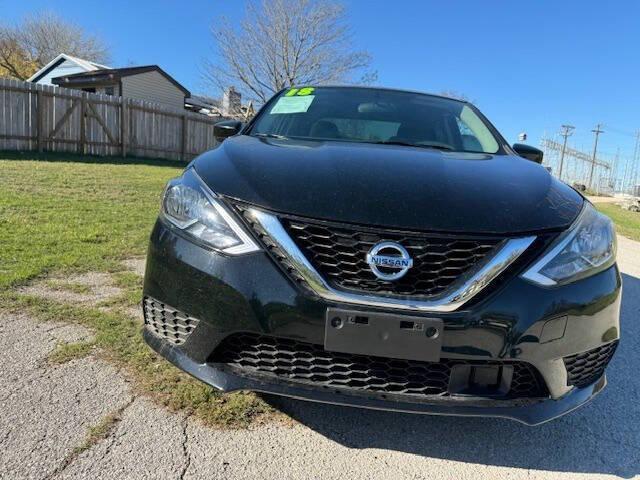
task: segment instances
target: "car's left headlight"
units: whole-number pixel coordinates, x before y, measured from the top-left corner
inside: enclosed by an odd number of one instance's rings
[[[613,224],[609,218],[596,211],[590,203],[585,202],[583,210],[571,228],[561,236],[546,254],[523,274],[523,278],[543,286],[552,286],[560,284],[564,284],[587,277],[604,270],[615,263],[616,247],[616,238]]]
[[[175,227],[194,242],[232,256],[260,250],[253,239],[247,234],[234,217],[222,204],[215,193],[208,188],[194,170],[191,168],[186,170],[181,177],[169,181],[162,196],[161,217]]]

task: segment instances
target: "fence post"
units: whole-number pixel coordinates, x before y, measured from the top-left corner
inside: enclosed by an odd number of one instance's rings
[[[187,161],[186,155],[187,151],[187,147],[188,125],[188,118],[186,114],[182,114],[182,125],[181,148],[181,161]]]
[[[121,104],[120,127],[121,127],[120,132],[122,153],[122,157],[125,158],[127,155],[127,131],[128,133],[127,122],[128,117],[127,114],[127,101],[124,97],[120,97]]]
[[[38,88],[36,94],[37,102],[36,100],[37,126],[37,148],[39,153],[42,153],[44,149],[44,94],[39,85],[35,86]]]
[[[85,119],[86,113],[86,93],[82,91],[81,95],[80,112],[80,153],[84,155],[85,154],[86,138],[86,117]]]

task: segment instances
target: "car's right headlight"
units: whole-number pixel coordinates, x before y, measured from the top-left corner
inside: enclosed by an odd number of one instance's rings
[[[592,275],[604,270],[615,263],[616,248],[616,238],[614,228],[610,219],[597,211],[590,203],[586,202],[582,211],[572,227],[559,238],[546,254],[523,274],[522,277],[539,285],[550,286],[569,283]]]
[[[196,243],[226,254],[233,255],[243,254],[259,250],[258,246],[221,202],[215,193],[211,191],[192,168],[185,171],[181,177],[169,181],[162,196],[161,217]]]

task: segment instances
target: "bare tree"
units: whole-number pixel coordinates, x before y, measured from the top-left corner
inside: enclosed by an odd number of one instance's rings
[[[0,27],[0,77],[8,77],[20,79],[25,79],[32,75],[37,69],[35,63],[29,60],[26,53],[14,39],[8,38],[4,38],[2,27]]]
[[[233,84],[247,96],[263,102],[279,90],[289,85],[320,84],[349,81],[359,73],[364,73],[362,81],[371,81],[376,75],[363,71],[370,65],[371,57],[367,52],[354,50],[351,33],[345,19],[345,10],[343,5],[334,0],[262,0],[258,2],[253,0],[248,5],[244,20],[235,28],[225,19],[211,29],[217,52],[217,61],[205,63],[205,79],[219,90]]]
[[[0,25],[0,72],[5,71],[8,75],[24,80],[61,53],[65,53],[95,62],[103,63],[109,60],[109,50],[100,38],[87,33],[82,27],[64,20],[50,13],[41,13],[25,18],[24,22],[14,25]]]

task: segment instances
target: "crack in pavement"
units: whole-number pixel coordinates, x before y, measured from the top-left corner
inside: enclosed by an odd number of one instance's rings
[[[84,444],[79,445],[73,449],[71,453],[67,455],[59,465],[48,475],[43,478],[46,480],[51,480],[62,474],[68,467],[72,465],[77,458],[85,451],[94,447],[104,440],[111,439],[111,441],[107,448],[103,457],[105,457],[109,452],[112,445],[115,440],[115,428],[120,422],[124,413],[134,402],[137,398],[137,395],[132,395],[130,399],[122,406],[107,416],[113,416],[114,420],[112,425],[109,426],[109,432],[104,438],[100,438],[92,442],[91,439],[85,439]],[[90,441],[91,443],[85,444]]]
[[[179,476],[179,480],[184,480],[187,471],[191,464],[191,453],[189,452],[188,445],[189,438],[188,433],[188,421],[191,415],[186,415],[183,422],[183,438],[182,445],[183,453],[185,460],[183,468]]]

